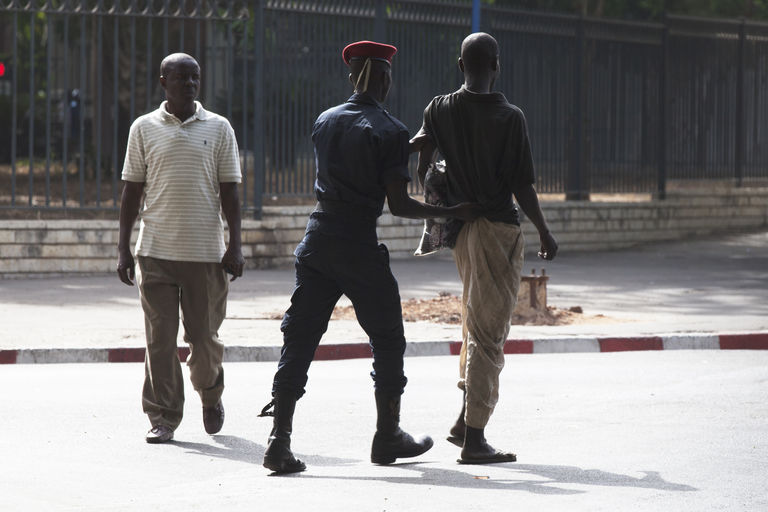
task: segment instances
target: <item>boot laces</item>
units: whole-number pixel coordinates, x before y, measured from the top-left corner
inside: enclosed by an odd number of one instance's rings
[[[271,401],[262,408],[261,413],[257,416],[260,417],[265,417],[274,416],[274,411],[275,401],[273,398]]]

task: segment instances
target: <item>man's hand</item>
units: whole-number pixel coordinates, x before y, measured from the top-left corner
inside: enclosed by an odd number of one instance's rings
[[[221,262],[224,271],[232,275],[230,282],[235,280],[237,278],[242,276],[245,262],[240,248],[234,248],[230,245],[224,255]]]
[[[135,278],[135,264],[134,259],[130,251],[120,251],[117,269],[118,275],[121,281],[127,285],[132,286],[134,285],[133,281]]]
[[[470,222],[481,216],[485,211],[479,203],[464,202],[449,208],[451,211],[451,216],[467,222]]]
[[[556,241],[549,231],[544,231],[546,232],[540,233],[540,237],[541,247],[538,253],[539,257],[545,260],[553,260],[557,253],[558,249],[558,245]]]

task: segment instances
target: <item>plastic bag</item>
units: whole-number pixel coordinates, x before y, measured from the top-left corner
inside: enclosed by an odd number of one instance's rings
[[[425,219],[422,236],[414,255],[418,256],[422,256],[434,253],[443,248],[448,246],[447,242],[449,235],[449,231],[447,228],[448,219]],[[445,206],[447,189],[445,170],[445,161],[441,160],[436,162],[429,164],[425,177],[424,184],[424,195],[425,203],[437,206]]]

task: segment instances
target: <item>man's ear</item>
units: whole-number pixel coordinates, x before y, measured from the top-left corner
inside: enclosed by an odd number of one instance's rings
[[[491,68],[494,72],[497,71],[498,71],[499,65],[499,61],[498,56],[495,56],[492,60],[491,64]]]
[[[165,89],[166,87],[166,80],[165,76],[160,76],[159,78],[159,82],[162,88]]]
[[[461,56],[458,60],[458,66],[460,69],[463,74],[464,72],[464,64],[462,59]]]

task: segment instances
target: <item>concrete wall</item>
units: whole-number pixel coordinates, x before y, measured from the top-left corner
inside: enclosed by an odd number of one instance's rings
[[[561,252],[614,249],[650,242],[681,239],[709,234],[768,228],[768,188],[734,188],[725,190],[679,192],[662,201],[619,203],[593,202],[551,202],[542,204],[551,229],[560,244]],[[113,272],[116,267],[117,221],[108,220],[0,220],[0,277],[44,274]],[[243,249],[250,268],[262,268],[291,265],[292,252],[302,235],[311,206],[289,207],[267,207],[262,221],[248,220],[243,221]],[[379,220],[379,235],[395,258],[411,256],[420,238],[423,223],[386,214]],[[537,249],[537,235],[530,222],[523,222],[530,252]]]

